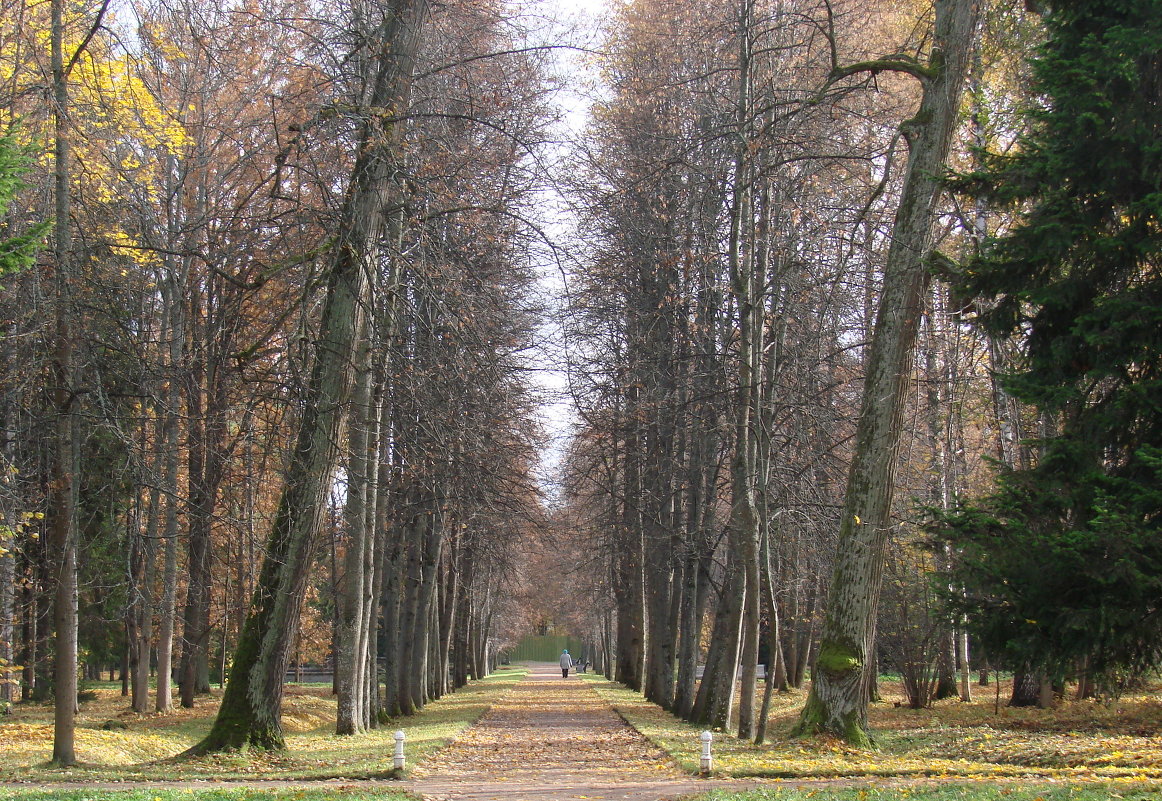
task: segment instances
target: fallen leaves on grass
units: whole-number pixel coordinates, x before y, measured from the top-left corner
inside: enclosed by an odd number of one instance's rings
[[[478,681],[429,705],[418,715],[390,723],[387,727],[350,737],[334,735],[335,701],[327,687],[289,687],[284,698],[284,729],[287,733],[287,750],[278,752],[251,750],[219,753],[192,759],[167,760],[192,746],[208,731],[219,705],[216,696],[199,698],[196,707],[163,714],[138,715],[126,709],[127,701],[116,688],[98,688],[95,700],[83,703],[77,725],[77,754],[82,764],[72,769],[46,769],[53,745],[51,705],[17,704],[11,716],[0,720],[0,778],[71,780],[160,780],[301,779],[378,777],[390,774],[394,730],[401,727],[408,732],[409,759],[418,759],[439,747],[482,714],[492,701],[523,675],[523,671],[507,670],[485,680]],[[106,732],[99,727],[112,718],[124,723],[128,729]]]
[[[714,766],[716,775],[803,778],[874,776],[991,778],[1035,776],[1076,779],[1116,779],[1128,781],[1162,780],[1162,739],[1158,738],[1159,706],[1156,694],[1122,698],[1117,703],[1065,702],[1053,710],[1002,708],[995,713],[992,698],[964,704],[956,700],[945,701],[928,710],[910,710],[885,703],[872,706],[869,719],[881,749],[870,753],[827,738],[792,739],[788,736],[804,700],[804,693],[790,693],[776,698],[767,745],[758,746],[722,732],[714,737]],[[682,723],[639,696],[611,683],[593,679],[595,688],[644,734],[674,756],[689,771],[698,769],[700,728]],[[880,687],[889,698],[894,688],[888,685]]]
[[[76,732],[76,751],[79,760],[83,762],[122,766],[169,757],[188,747],[183,741],[160,735],[129,731],[106,731],[88,728],[78,728]],[[0,759],[5,763],[33,764],[46,761],[53,748],[53,726],[48,724],[19,723],[0,727]]]

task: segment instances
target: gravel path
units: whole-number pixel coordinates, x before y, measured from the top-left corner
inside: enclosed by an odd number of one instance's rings
[[[658,801],[705,791],[724,782],[699,780],[679,770],[666,755],[629,726],[586,683],[574,677],[563,679],[557,666],[537,664],[530,674],[504,695],[483,718],[464,732],[456,741],[415,768],[407,787],[430,801],[561,801],[605,799],[612,801]]]

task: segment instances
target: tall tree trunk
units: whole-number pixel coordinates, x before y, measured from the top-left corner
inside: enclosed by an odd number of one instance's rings
[[[155,545],[157,538],[160,492],[155,483],[155,487],[149,494],[149,510],[140,510],[138,515],[130,516],[128,588],[130,595],[127,619],[130,636],[129,645],[132,663],[132,684],[131,703],[134,711],[143,714],[149,711],[149,673],[151,652],[153,609],[152,586],[154,575]],[[141,511],[147,515],[144,532],[140,526],[138,518]]]
[[[765,741],[771,702],[774,688],[782,680],[776,677],[782,670],[782,661],[779,626],[778,606],[775,589],[775,572],[771,561],[770,532],[766,530],[763,537],[761,557],[763,602],[768,614],[767,640],[769,655],[764,686],[763,698],[756,726],[754,742],[761,745]]]
[[[0,554],[0,708],[16,701],[17,671],[14,645],[16,601],[15,586],[15,559],[5,540],[0,540],[0,546],[3,550]]]
[[[871,343],[854,455],[849,475],[827,612],[812,676],[812,688],[796,730],[800,734],[828,732],[860,747],[872,745],[867,729],[868,699],[866,669],[870,659],[897,461],[906,386],[912,371],[912,355],[929,274],[928,263],[933,215],[940,188],[939,180],[959,111],[959,100],[972,46],[978,11],[976,0],[937,0],[932,53],[925,68],[901,67],[919,78],[923,91],[919,114],[902,126],[910,148],[900,204],[895,219],[875,328]],[[854,74],[868,71],[865,64],[838,73]]]
[[[640,510],[636,507],[640,497],[640,454],[635,443],[638,436],[636,423],[628,411],[626,415],[625,449],[623,465],[623,494],[620,525],[616,534],[620,539],[617,548],[614,594],[617,607],[617,644],[616,679],[629,688],[640,692],[642,685],[645,625]],[[636,409],[636,404],[628,403],[627,408]]]
[[[382,382],[377,382],[378,387],[373,399],[372,440],[369,444],[369,458],[371,462],[368,479],[369,492],[368,525],[371,531],[371,540],[367,546],[366,557],[373,567],[364,597],[364,631],[362,636],[366,664],[365,679],[366,687],[364,704],[365,724],[368,728],[378,727],[380,698],[379,689],[379,609],[386,569],[386,552],[388,537],[386,498],[388,494],[380,485],[381,467],[380,453],[383,436],[383,405]]]
[[[403,581],[402,569],[404,553],[398,526],[392,526],[394,540],[388,543],[390,551],[385,560],[383,587],[380,596],[384,632],[383,639],[386,678],[382,708],[387,717],[396,717],[402,714],[400,703],[400,688],[403,657],[403,646],[400,638],[401,624],[401,604]]]
[[[40,594],[35,590],[34,581],[28,581],[23,590],[21,635],[22,649],[20,661],[23,666],[21,684],[22,684],[21,701],[30,701],[35,699],[37,686],[37,667],[39,659],[38,643],[40,638],[38,625],[37,602]]]
[[[55,658],[54,665],[54,741],[52,761],[57,766],[75,765],[75,715],[77,700],[78,624],[76,493],[77,448],[75,424],[77,388],[74,361],[74,324],[70,285],[74,280],[71,219],[71,158],[68,126],[69,96],[64,51],[64,0],[51,0],[51,63],[53,84],[55,149],[54,167],[55,189],[55,223],[54,250],[56,273],[55,341],[52,362],[53,404],[55,415],[55,447],[49,503],[52,523],[50,543],[52,550],[54,589]]]
[[[438,688],[441,695],[449,691],[451,645],[455,628],[459,623],[456,616],[460,577],[458,566],[460,561],[458,551],[466,546],[459,541],[456,548],[445,559],[446,571],[443,577],[439,619],[439,655]]]
[[[736,115],[738,149],[734,157],[727,260],[731,285],[738,309],[739,346],[735,410],[735,439],[731,467],[731,515],[729,528],[732,548],[739,558],[741,579],[735,587],[740,594],[740,625],[741,693],[739,707],[738,736],[751,740],[755,733],[754,713],[760,613],[758,542],[760,524],[756,485],[759,473],[757,427],[759,411],[764,322],[763,281],[755,274],[754,247],[744,254],[744,225],[750,227],[752,216],[752,167],[750,158],[751,82],[751,42],[754,7],[753,0],[740,0],[739,81]]]
[[[399,632],[400,652],[400,662],[397,674],[398,699],[401,715],[412,715],[418,710],[413,701],[416,693],[414,686],[422,680],[414,671],[416,642],[414,636],[418,623],[420,599],[420,583],[422,579],[422,544],[416,531],[425,523],[418,512],[405,531],[406,560],[400,592]]]
[[[688,718],[693,707],[696,684],[696,670],[700,648],[701,621],[698,617],[696,603],[700,587],[699,563],[697,551],[691,546],[688,551],[682,573],[683,589],[681,595],[681,614],[679,628],[680,637],[678,645],[678,671],[674,704],[675,714],[684,719]]]
[[[373,269],[393,186],[400,139],[399,109],[407,107],[415,55],[428,9],[428,0],[393,0],[385,7],[375,40],[379,45],[377,70],[368,106],[372,110],[363,122],[358,154],[340,219],[333,260],[327,274],[327,287],[314,363],[308,382],[299,429],[249,617],[243,630],[220,710],[209,735],[191,751],[197,753],[252,745],[265,748],[282,748],[281,705],[283,682],[291,650],[337,462],[339,437],[353,385],[352,362],[367,303],[367,271]]]
[[[181,387],[179,379],[185,336],[182,290],[187,283],[184,269],[179,269],[173,257],[167,257],[166,279],[162,285],[163,301],[166,307],[164,315],[167,322],[163,327],[169,337],[167,365],[169,374],[166,408],[162,409],[161,444],[162,475],[160,483],[166,490],[163,533],[164,549],[157,649],[156,711],[166,713],[172,711],[172,661],[177,608],[178,564],[178,471],[179,467],[178,418],[181,411]]]
[[[348,426],[349,446],[347,493],[344,519],[348,537],[344,562],[343,589],[341,593],[335,662],[337,698],[336,733],[342,735],[363,732],[366,714],[361,691],[365,682],[366,663],[365,618],[371,614],[371,608],[365,605],[365,595],[371,579],[366,572],[374,563],[367,561],[367,550],[375,535],[369,526],[369,510],[375,506],[370,494],[369,472],[375,457],[369,458],[369,425],[372,400],[372,371],[370,357],[370,343],[364,330],[355,335],[360,342],[356,363],[357,373],[352,401],[352,423]]]
[[[0,537],[0,709],[16,701],[17,673],[14,642],[17,606],[16,583],[16,564],[10,538],[18,528],[18,522],[11,518],[1,521],[6,527],[9,534]],[[6,470],[15,467],[15,446],[16,438],[13,406],[6,396],[3,402],[3,461],[0,468]],[[4,355],[9,356],[7,350]]]
[[[430,671],[433,653],[435,621],[435,600],[438,587],[437,575],[442,553],[443,531],[442,514],[438,498],[431,497],[422,529],[422,535],[416,544],[420,552],[420,567],[413,629],[404,633],[411,636],[411,663],[404,668],[415,678],[410,687],[412,709],[417,711],[425,706],[430,697]]]
[[[714,728],[724,730],[729,727],[732,714],[739,656],[745,576],[733,549],[728,555],[727,572],[714,619],[703,678],[699,686],[691,717],[692,722],[709,725]]]

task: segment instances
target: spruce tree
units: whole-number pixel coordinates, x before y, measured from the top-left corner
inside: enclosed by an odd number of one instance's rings
[[[956,280],[966,296],[979,298],[977,323],[993,336],[1022,338],[1024,359],[1002,381],[1012,394],[1037,408],[1050,423],[1035,467],[1002,473],[992,494],[940,519],[933,530],[961,554],[950,580],[968,592],[953,598],[988,649],[1059,678],[1082,661],[1098,676],[1117,677],[1158,664],[1162,644],[1162,338],[1162,0],[1052,0],[1045,15],[1046,39],[1033,64],[1035,108],[1028,112],[1026,136],[1006,155],[984,154],[982,171],[953,180],[957,189],[1024,213],[1017,225],[990,243]]]
[[[7,216],[11,205],[17,194],[24,186],[21,175],[28,167],[30,154],[17,144],[14,133],[10,131],[0,135],[0,233],[8,233],[13,226]],[[49,228],[48,222],[42,222],[28,227],[17,235],[0,237],[0,277],[31,266]]]

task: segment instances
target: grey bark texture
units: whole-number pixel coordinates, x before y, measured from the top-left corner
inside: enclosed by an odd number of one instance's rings
[[[73,280],[71,214],[71,152],[68,127],[69,97],[64,51],[65,28],[63,0],[53,0],[51,7],[51,56],[55,145],[54,166],[56,293],[54,348],[52,363],[53,400],[56,416],[54,454],[49,504],[52,521],[50,539],[53,555],[55,648],[54,663],[54,741],[52,763],[60,767],[76,764],[75,731],[78,662],[76,489],[77,447],[75,426],[76,382],[74,359],[74,324],[70,285]]]
[[[797,728],[799,735],[826,732],[863,747],[872,745],[867,729],[868,684],[865,668],[869,665],[883,567],[906,388],[912,371],[912,358],[929,272],[932,221],[940,191],[940,177],[958,117],[960,96],[971,53],[978,12],[976,0],[936,0],[933,46],[927,65],[898,65],[920,80],[923,92],[918,114],[901,126],[909,144],[909,156],[884,274],[884,282],[871,343],[854,455],[850,470],[826,615],[812,677],[812,688]],[[869,71],[867,65],[857,65],[838,72],[853,74]]]
[[[243,629],[223,701],[211,732],[190,753],[200,753],[247,745],[282,749],[281,706],[283,683],[298,625],[298,617],[327,504],[354,380],[353,363],[368,304],[368,270],[373,269],[393,194],[401,125],[398,119],[408,100],[415,55],[429,7],[427,0],[393,0],[381,9],[382,20],[375,33],[378,62],[368,110],[362,125],[359,150],[340,219],[334,255],[329,271],[315,359],[309,380],[299,429],[250,614]]]

